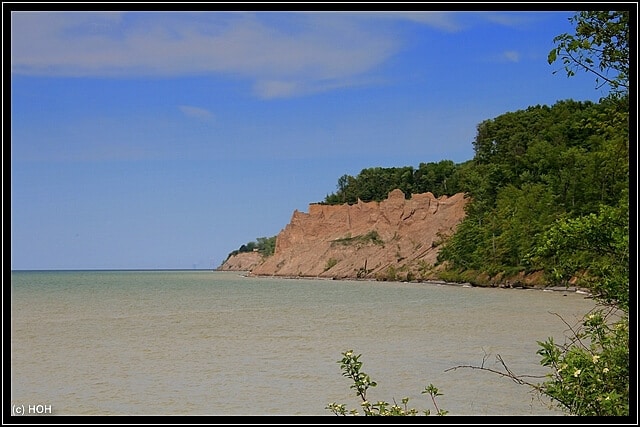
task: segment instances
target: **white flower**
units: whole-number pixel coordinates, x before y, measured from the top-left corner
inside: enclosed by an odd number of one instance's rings
[[[601,356],[595,355],[594,355],[592,358],[592,360],[595,365],[596,362],[597,364],[600,357]]]
[[[609,369],[605,367],[602,371],[604,373],[610,372],[609,371]]]
[[[582,370],[578,369],[574,372],[573,376],[576,377],[578,377],[580,375],[581,371]]]

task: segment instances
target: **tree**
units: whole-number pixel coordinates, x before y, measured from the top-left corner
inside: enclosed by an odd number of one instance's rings
[[[557,343],[551,338],[538,343],[541,365],[551,368],[546,380],[538,385],[527,382],[509,370],[498,355],[506,372],[499,372],[483,367],[463,366],[494,372],[531,387],[554,401],[571,415],[629,415],[629,220],[628,183],[629,112],[628,105],[628,12],[578,12],[571,20],[576,26],[576,35],[564,34],[553,39],[558,45],[549,54],[549,64],[561,57],[569,77],[580,69],[596,74],[598,85],[609,84],[612,92],[593,108],[585,109],[584,115],[577,114],[572,105],[566,104],[553,115],[555,123],[545,121],[543,131],[529,142],[533,150],[524,152],[524,163],[513,161],[512,155],[523,146],[518,138],[525,115],[501,117],[506,131],[498,120],[483,122],[479,127],[475,146],[477,163],[489,172],[498,165],[507,166],[507,177],[512,186],[525,182],[535,183],[536,176],[551,189],[557,200],[567,210],[541,233],[528,261],[545,269],[551,279],[566,284],[570,282],[589,288],[599,306],[585,316],[579,328],[568,324],[571,334],[564,343]],[[496,251],[512,248],[526,250],[515,237],[527,232],[527,216],[515,224],[505,221],[506,214],[517,218],[517,210],[527,199],[518,195],[518,186],[495,190],[498,210],[493,208],[490,188],[501,183],[490,172],[480,175],[473,197],[482,199],[483,210],[475,206],[477,198],[468,207],[467,216],[448,245],[440,252],[457,263],[492,259],[489,251],[495,251],[487,239],[497,235]],[[469,249],[469,241],[486,249],[484,254]],[[493,222],[483,211],[495,216]],[[513,169],[526,165],[528,170]],[[494,233],[485,232],[492,225]]]
[[[587,124],[598,129],[605,139],[606,154],[612,150],[623,155],[615,157],[623,160],[621,182],[627,182],[627,188],[620,190],[617,206],[602,204],[598,212],[557,221],[543,236],[535,253],[552,264],[547,266],[557,279],[578,278],[580,284],[588,286],[596,299],[603,307],[586,316],[581,328],[574,332],[572,341],[566,345],[558,345],[550,338],[544,342],[538,342],[541,348],[537,353],[542,356],[541,364],[552,368],[549,379],[542,384],[539,390],[556,401],[559,405],[575,415],[629,415],[629,217],[628,194],[628,102],[629,52],[628,48],[629,12],[588,11],[578,13],[570,20],[577,26],[575,35],[563,34],[553,39],[559,45],[550,52],[548,60],[552,64],[561,55],[568,76],[574,75],[574,69],[583,69],[596,75],[596,83],[609,84],[612,92],[604,104],[604,114],[593,117]],[[615,313],[615,318],[609,321],[610,313]]]
[[[555,37],[554,42],[558,44],[548,55],[549,65],[561,58],[568,77],[575,75],[575,70],[582,70],[595,74],[597,89],[608,83],[614,94],[622,94],[629,90],[629,11],[581,11],[569,19],[575,26],[575,34],[562,34]]]
[[[603,307],[586,316],[580,329],[574,331],[573,340],[565,345],[556,344],[551,337],[546,342],[538,342],[541,348],[537,353],[542,356],[541,364],[552,369],[548,379],[537,389],[574,415],[629,415],[629,229],[628,176],[623,176],[621,181],[627,181],[627,188],[622,190],[617,206],[602,205],[597,213],[557,221],[543,236],[535,253],[551,263],[550,269],[557,279],[565,280],[576,277],[594,293],[594,297]],[[577,13],[572,19],[576,26],[576,35],[564,34],[553,39],[560,44],[548,55],[551,64],[561,53],[568,75],[572,77],[574,67],[582,68],[595,74],[611,86],[613,100],[628,100],[628,12],[605,12],[592,11]],[[621,172],[628,174],[628,141],[619,141],[628,137],[628,106],[627,101],[605,105],[610,111],[600,119],[588,123],[609,134],[614,150],[627,156]],[[609,76],[609,71],[618,72],[616,76]],[[615,318],[610,321],[610,313],[615,313]]]
[[[554,221],[562,216],[574,217],[597,212],[600,204],[616,204],[624,188],[628,186],[624,173],[627,160],[625,145],[620,141],[614,144],[609,142],[610,134],[616,135],[614,142],[627,132],[621,124],[612,129],[609,111],[613,106],[564,99],[551,106],[533,106],[526,109],[507,113],[481,123],[474,142],[475,156],[472,162],[456,169],[459,185],[469,196],[465,217],[453,236],[445,242],[438,254],[438,261],[445,262],[455,270],[473,270],[493,276],[502,272],[511,275],[529,268],[528,264],[523,264],[523,256],[533,250],[538,234],[547,230]],[[435,164],[420,165],[418,182],[435,186]]]
[[[570,279],[575,279],[577,284],[589,288],[599,300],[606,304],[613,305],[627,312],[629,308],[629,235],[628,202],[622,200],[618,207],[602,206],[599,212],[580,217],[559,220],[542,236],[540,245],[536,248],[535,256],[542,259],[538,262],[546,264],[551,280],[566,284]]]
[[[338,191],[338,195],[342,195],[342,203],[346,203],[346,192],[349,181],[349,175],[345,174],[338,179],[337,189]]]
[[[277,236],[270,237],[258,237],[256,246],[258,251],[264,256],[270,256],[274,253],[275,249],[275,245]]]
[[[439,162],[420,163],[418,170],[415,171],[413,180],[416,193],[431,192],[435,197],[439,197],[443,195],[450,195],[454,194],[460,190],[456,174],[458,167],[452,160],[443,160]]]
[[[260,237],[255,241],[249,242],[240,246],[240,248],[229,253],[227,259],[240,253],[243,253],[257,251],[262,255],[266,257],[270,256],[274,253],[275,249],[275,245],[277,236],[270,237]]]

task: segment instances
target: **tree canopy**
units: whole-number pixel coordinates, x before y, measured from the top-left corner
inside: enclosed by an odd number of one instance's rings
[[[629,17],[630,13],[627,9],[620,11],[580,11],[569,20],[575,25],[575,34],[564,33],[555,37],[554,42],[558,44],[549,53],[548,60],[550,64],[561,58],[568,76],[573,76],[577,70],[593,73],[596,77],[596,84],[598,88],[608,83],[613,94],[623,96],[629,90]]]
[[[346,174],[338,178],[337,191],[326,196],[323,203],[332,205],[345,203],[353,204],[360,200],[365,202],[386,200],[389,192],[395,189],[400,189],[405,193],[405,197],[410,198],[412,194],[431,192],[436,198],[445,195],[451,195],[464,191],[461,181],[464,169],[464,164],[456,165],[452,160],[443,160],[438,162],[420,163],[417,169],[411,166],[385,168],[379,167],[365,168],[355,177]]]

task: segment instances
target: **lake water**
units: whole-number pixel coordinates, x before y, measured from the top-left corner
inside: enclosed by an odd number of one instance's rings
[[[422,283],[402,283],[242,277],[238,272],[188,271],[55,271],[51,272],[11,272],[11,407],[42,405],[56,415],[333,415],[324,408],[330,402],[346,403],[348,408],[360,409],[359,402],[337,363],[346,349],[362,353],[363,371],[379,384],[368,392],[369,401],[410,399],[409,407],[434,410],[432,404],[421,392],[430,382],[441,390],[438,406],[453,415],[562,415],[560,411],[549,407],[527,388],[492,373],[470,369],[446,370],[461,365],[480,365],[486,354],[485,367],[500,369],[495,356],[500,354],[514,374],[543,375],[548,371],[539,364],[537,342],[552,336],[561,344],[569,330],[557,314],[572,326],[595,305],[582,294],[511,289],[490,289]]]

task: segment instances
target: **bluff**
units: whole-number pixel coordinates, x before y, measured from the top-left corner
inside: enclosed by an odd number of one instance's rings
[[[289,223],[277,236],[274,254],[252,268],[249,274],[257,276],[352,278],[387,280],[425,280],[432,277],[440,243],[454,232],[456,227],[463,218],[466,201],[462,193],[447,197],[435,198],[432,193],[413,194],[409,200],[401,190],[393,190],[382,202],[361,202],[351,205],[334,205],[310,204],[308,213],[295,210]]]
[[[264,259],[262,255],[258,252],[242,252],[237,254],[229,256],[217,270],[222,271],[248,271],[253,269],[257,265],[261,263]]]

